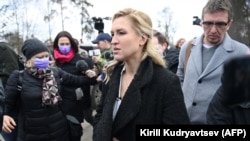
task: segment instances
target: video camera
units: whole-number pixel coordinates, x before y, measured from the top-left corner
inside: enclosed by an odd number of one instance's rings
[[[110,20],[113,18],[109,17],[100,18],[102,17],[95,18],[97,17],[92,17],[92,19],[94,22],[94,27],[97,31],[98,29],[98,33],[103,33],[104,28],[104,24],[103,19],[106,20]]]
[[[201,19],[197,16],[193,16],[194,19],[193,24],[193,25],[197,25],[200,26],[201,24]]]
[[[93,17],[92,19],[94,22],[94,27],[97,31],[98,30],[99,33],[103,33],[104,27],[103,19],[99,17],[100,18]]]

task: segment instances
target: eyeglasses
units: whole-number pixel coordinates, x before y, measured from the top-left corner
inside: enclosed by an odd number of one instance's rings
[[[208,29],[213,27],[214,24],[215,26],[216,27],[222,29],[226,27],[227,26],[229,22],[216,22],[206,21],[202,22],[202,23],[205,29],[206,27]]]

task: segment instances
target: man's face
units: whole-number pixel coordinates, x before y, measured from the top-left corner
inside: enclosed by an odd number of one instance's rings
[[[153,39],[152,40],[154,45],[159,53],[162,55],[165,49],[166,49],[166,45],[164,45],[160,44],[157,37],[153,36]]]
[[[106,42],[108,41],[104,40],[102,40],[98,42],[97,45],[97,46],[101,51],[105,49],[106,47],[107,49],[107,43]]]
[[[228,14],[227,12],[223,11],[217,11],[219,12],[209,13],[205,13],[203,18],[202,25],[204,32],[204,43],[210,45],[216,45],[222,42],[224,38],[226,33],[229,29],[231,25],[231,21],[229,21]]]

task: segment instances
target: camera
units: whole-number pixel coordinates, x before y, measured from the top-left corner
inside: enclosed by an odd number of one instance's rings
[[[193,16],[194,19],[193,24],[194,25],[198,25],[199,27],[201,23],[201,19],[197,16]]]
[[[93,17],[92,19],[94,22],[94,27],[97,31],[98,30],[99,33],[103,33],[104,27],[103,19],[99,17],[100,18]]]

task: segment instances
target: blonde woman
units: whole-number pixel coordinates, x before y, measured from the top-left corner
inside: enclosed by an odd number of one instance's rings
[[[136,141],[136,125],[140,124],[189,124],[189,120],[184,103],[183,95],[178,77],[165,68],[165,63],[161,56],[153,45],[152,40],[152,22],[149,16],[141,11],[134,9],[129,8],[118,11],[113,17],[111,32],[112,38],[111,44],[113,48],[114,60],[107,68],[107,74],[104,82],[101,101],[97,108],[97,113],[95,116],[93,138],[94,141],[115,141],[119,140],[132,141]]]

